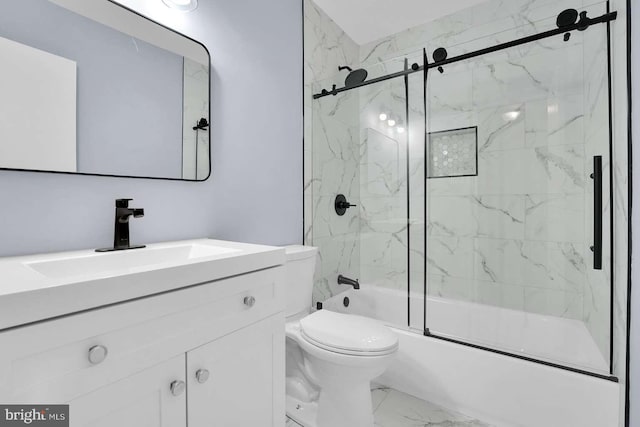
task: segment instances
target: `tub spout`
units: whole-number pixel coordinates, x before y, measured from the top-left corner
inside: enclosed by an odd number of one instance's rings
[[[339,275],[337,281],[338,284],[341,284],[353,286],[354,289],[359,290],[360,288],[359,281],[348,278],[342,275]]]

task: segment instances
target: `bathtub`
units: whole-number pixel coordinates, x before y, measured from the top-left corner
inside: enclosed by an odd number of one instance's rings
[[[351,290],[328,299],[324,304],[324,309],[376,318],[394,329],[400,340],[400,350],[390,368],[376,382],[490,423],[498,427],[572,427],[618,427],[620,388],[616,382],[454,343],[422,335],[424,301],[421,296],[414,296],[408,301],[406,291],[362,285],[361,290]],[[429,296],[427,303],[427,320],[431,333],[556,363],[570,360],[572,365],[597,372],[606,371],[607,365],[582,322]],[[343,302],[348,297],[348,308]]]

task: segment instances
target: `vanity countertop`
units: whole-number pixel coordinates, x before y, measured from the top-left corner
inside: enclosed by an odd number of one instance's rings
[[[88,250],[4,258],[0,259],[0,330],[156,294],[276,266],[285,263],[285,253],[284,248],[208,239],[200,239],[174,242],[151,244],[145,248],[103,253]]]

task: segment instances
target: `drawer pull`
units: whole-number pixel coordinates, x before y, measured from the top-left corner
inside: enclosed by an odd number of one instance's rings
[[[250,308],[254,306],[256,301],[255,297],[251,296],[246,296],[243,301],[245,305],[249,307]]]
[[[88,359],[91,364],[96,365],[102,363],[106,359],[108,352],[107,348],[101,345],[97,345],[90,348],[88,352]]]
[[[208,370],[204,369],[200,369],[198,370],[197,370],[195,375],[198,382],[198,383],[202,384],[206,382],[209,378],[210,374]]]
[[[182,394],[185,390],[186,388],[186,384],[184,381],[178,380],[174,380],[170,385],[170,390],[172,395],[174,396],[178,396]]]

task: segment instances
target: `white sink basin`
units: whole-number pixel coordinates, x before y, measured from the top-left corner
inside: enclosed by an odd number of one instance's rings
[[[25,262],[26,266],[47,277],[56,279],[69,277],[93,275],[101,275],[108,273],[128,272],[130,270],[167,264],[172,265],[188,262],[204,258],[208,258],[240,252],[240,249],[194,243],[181,244],[179,243],[174,246],[154,247],[113,252],[84,254],[76,256],[43,261]]]
[[[0,258],[0,330],[41,320],[47,319],[197,285],[282,265],[285,261],[284,248],[208,239],[195,239],[182,241],[149,244],[146,248],[103,253],[98,253],[91,249],[69,252]]]

